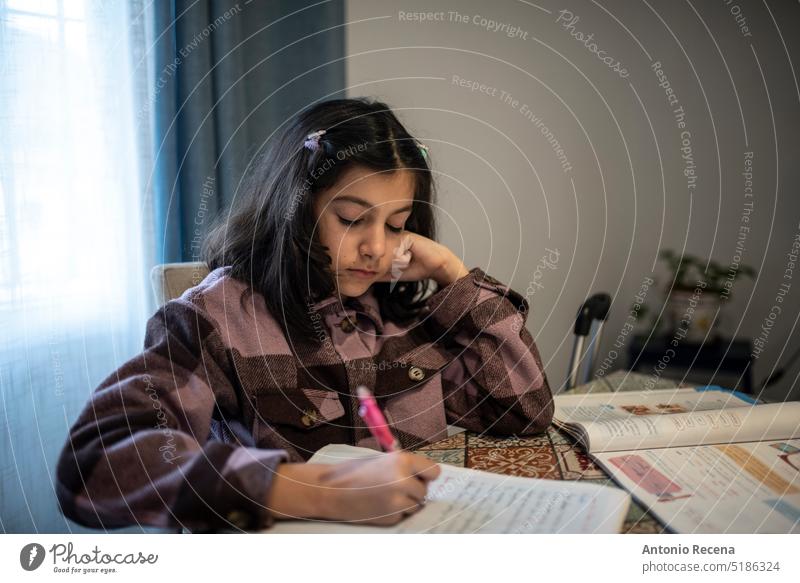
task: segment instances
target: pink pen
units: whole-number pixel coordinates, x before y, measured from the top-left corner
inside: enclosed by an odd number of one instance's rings
[[[398,441],[392,434],[387,423],[372,394],[365,386],[361,385],[356,390],[360,403],[359,414],[362,418],[382,449],[387,452],[395,451],[400,449]]]

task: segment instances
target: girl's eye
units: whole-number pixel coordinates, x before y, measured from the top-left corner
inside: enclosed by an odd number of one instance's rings
[[[361,222],[362,219],[353,220],[351,221],[337,215],[341,223],[346,226],[352,226],[357,224]]]
[[[363,219],[349,220],[337,215],[338,218],[341,223],[346,226],[353,226],[357,225],[362,222]],[[391,232],[396,233],[400,233],[403,231],[403,227],[396,227],[389,225],[386,226]]]

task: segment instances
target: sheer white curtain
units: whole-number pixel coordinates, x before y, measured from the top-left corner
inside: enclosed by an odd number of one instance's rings
[[[2,468],[0,527],[5,532],[74,532],[84,530],[59,515],[53,485],[54,467],[70,424],[100,381],[142,348],[145,322],[155,308],[146,275],[153,261],[151,197],[145,192],[150,172],[145,34],[140,2],[76,0],[0,0],[0,422],[2,426],[0,457]]]

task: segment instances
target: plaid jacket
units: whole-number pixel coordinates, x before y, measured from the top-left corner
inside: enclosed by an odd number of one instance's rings
[[[477,268],[429,297],[425,314],[410,327],[383,320],[372,293],[344,302],[332,297],[308,308],[319,337],[312,339],[287,339],[259,293],[242,297],[248,286],[228,275],[229,268],[219,268],[177,299],[167,302],[148,320],[144,351],[103,380],[71,429],[57,466],[57,494],[64,516],[93,528],[112,528],[135,524],[192,530],[259,529],[270,526],[272,518],[265,505],[273,471],[281,461],[302,462],[322,446],[335,442],[378,447],[357,413],[356,386],[370,387],[404,449],[445,438],[449,423],[475,431],[504,435],[541,433],[552,421],[553,401],[537,347],[524,325],[528,309],[526,299]]]

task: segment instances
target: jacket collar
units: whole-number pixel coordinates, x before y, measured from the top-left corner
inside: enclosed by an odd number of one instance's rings
[[[375,325],[378,334],[383,333],[383,323],[377,298],[376,298],[371,287],[359,297],[343,298],[335,294],[319,301],[313,304],[313,309],[321,314],[343,314],[349,311],[353,311],[357,314],[360,314],[372,320]]]
[[[311,305],[313,310],[326,315],[334,315],[339,314],[343,316],[345,312],[351,310],[370,318],[374,323],[378,334],[383,334],[383,323],[378,302],[370,286],[363,295],[353,298],[342,298],[334,293],[334,294]],[[207,275],[204,281],[211,281],[230,272],[232,266],[224,266],[216,269]]]

